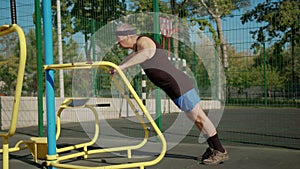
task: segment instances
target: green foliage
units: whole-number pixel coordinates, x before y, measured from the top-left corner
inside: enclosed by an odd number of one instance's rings
[[[77,34],[82,34],[84,38],[84,45],[85,43],[84,51],[86,56],[87,56],[86,60],[93,60],[90,58],[92,50],[92,45],[89,45],[88,40],[90,40],[92,36],[97,30],[105,25],[110,21],[117,19],[124,15],[126,11],[126,7],[125,0],[119,1],[121,0],[94,0],[90,1],[80,0],[61,0],[61,11],[63,39],[66,40],[72,35]],[[56,18],[56,3],[53,2],[53,18]]]
[[[213,15],[211,14],[214,13],[215,15],[219,15],[222,18],[228,16],[230,16],[234,10],[239,10],[245,7],[249,6],[250,2],[249,0],[201,0],[198,4],[200,3],[202,5],[198,7],[203,9],[204,10],[200,11],[202,15],[207,15],[212,17],[212,19],[215,19]],[[211,11],[212,13],[210,13]]]
[[[264,53],[263,49],[261,49],[259,50],[261,54],[257,55],[258,56],[254,58],[254,62],[255,62],[253,66],[256,67],[257,67],[264,64],[264,60],[266,60],[266,64],[267,64],[276,69],[280,71],[280,73],[282,76],[286,76],[286,67],[290,67],[291,65],[291,59],[289,56],[289,52],[285,52],[279,51],[281,52],[274,50],[277,48],[274,46],[269,47],[271,48],[266,49],[265,54]],[[267,58],[264,58],[265,57]]]
[[[280,72],[276,69],[273,68],[269,65],[263,66],[265,65],[261,65],[257,67],[254,67],[251,71],[251,76],[250,81],[252,86],[262,86],[262,88],[265,84],[267,88],[267,90],[271,91],[275,91],[279,89],[283,89],[284,87],[284,79],[280,74]]]
[[[5,61],[1,61],[0,64],[0,80],[1,84],[0,88],[1,94],[9,95],[13,95],[15,90],[17,74],[19,58],[15,56],[11,55],[12,56],[8,56],[8,58],[5,58]],[[2,57],[1,60],[4,60]]]
[[[229,55],[229,64],[231,65],[227,70],[227,85],[230,86],[237,88],[238,92],[238,93],[242,93],[244,90],[245,89],[250,87],[251,85],[251,70],[253,63],[253,61],[251,61],[252,58],[241,56],[243,55],[235,54],[231,54],[233,55]]]
[[[26,35],[27,56],[26,65],[25,69],[26,75],[23,84],[23,90],[26,91],[25,95],[32,95],[37,94],[37,59],[36,42],[37,44],[36,38],[35,31],[34,29],[30,29]]]
[[[62,26],[63,32],[69,35],[74,34],[80,32],[87,36],[87,40],[95,30],[97,30],[104,25],[109,21],[116,19],[120,17],[125,14],[126,8],[125,1],[113,0],[94,0],[90,1],[80,0],[61,0],[62,21],[63,25]],[[53,15],[56,19],[56,4],[53,4]]]
[[[259,3],[254,9],[247,12],[240,18],[243,24],[251,21],[255,21],[264,25],[254,31],[249,32],[253,35],[253,38],[257,40],[252,46],[257,48],[262,44],[269,41],[275,39],[277,40],[276,45],[276,50],[282,50],[285,44],[290,43],[295,43],[296,39],[291,38],[300,36],[300,4],[298,0],[284,0],[276,2],[269,2]]]
[[[244,90],[251,87],[258,86],[263,90],[264,89],[264,85],[266,85],[268,91],[275,91],[283,89],[285,83],[284,79],[280,74],[280,72],[276,69],[272,68],[269,64],[265,68],[264,65],[259,65],[258,67],[254,67],[248,66],[242,64],[239,68],[239,66],[230,67],[228,70],[228,85],[237,88],[237,89],[239,93],[243,93]]]
[[[255,30],[250,32],[252,35],[252,37],[257,40],[252,44],[252,48],[256,49],[256,53],[262,53],[263,46],[267,43],[273,45],[265,51],[266,59],[262,56],[256,59],[256,67],[262,65],[264,58],[272,71],[276,71],[269,75],[267,75],[274,79],[279,79],[278,82],[270,83],[272,85],[278,86],[282,88],[281,82],[284,81],[285,83],[285,90],[289,91],[293,98],[295,98],[297,94],[296,86],[300,84],[300,74],[299,69],[300,65],[299,63],[300,59],[299,50],[300,43],[299,39],[300,35],[300,4],[298,0],[281,0],[279,1],[269,1],[258,4],[254,9],[249,11],[244,14],[241,18],[242,23],[246,23],[248,22],[255,21],[262,24],[259,28]],[[278,73],[279,74],[279,78],[276,77]],[[280,77],[284,78],[283,81]]]
[[[195,25],[197,23],[199,27],[199,28],[201,31],[205,31],[206,27],[208,30],[212,35],[212,37],[215,42],[215,44],[220,44],[220,40],[218,38],[217,32],[211,23],[212,22],[207,21],[209,20],[203,19],[198,19],[192,18],[191,21],[194,22]]]
[[[14,33],[7,35],[0,38],[1,47],[1,51],[3,51],[4,52],[0,54],[0,93],[2,94],[9,95],[13,95],[15,90],[17,73],[19,60],[19,44],[16,33]]]

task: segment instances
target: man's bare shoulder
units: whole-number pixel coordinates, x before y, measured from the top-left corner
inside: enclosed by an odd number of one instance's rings
[[[156,46],[153,40],[150,38],[146,36],[141,36],[143,37],[140,37],[137,43],[138,50],[139,49],[143,49],[152,48],[156,48]]]

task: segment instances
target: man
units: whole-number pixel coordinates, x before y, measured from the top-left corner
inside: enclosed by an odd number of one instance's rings
[[[201,157],[197,158],[204,164],[219,164],[229,159],[228,153],[221,144],[215,127],[205,114],[200,105],[200,98],[193,86],[192,82],[186,74],[176,68],[168,59],[167,55],[159,44],[152,39],[146,36],[138,36],[130,25],[126,24],[123,24],[117,27],[116,32],[117,43],[124,49],[132,49],[133,51],[130,55],[125,58],[119,66],[121,70],[125,70],[125,69],[135,65],[140,64],[144,70],[148,78],[156,85],[166,92],[166,93],[180,109],[186,112],[187,117],[193,121],[200,131],[202,131],[207,138],[207,142],[209,146]],[[113,69],[108,72],[112,75],[116,73]]]

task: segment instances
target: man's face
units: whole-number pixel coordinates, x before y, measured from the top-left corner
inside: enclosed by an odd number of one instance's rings
[[[117,45],[118,43],[121,47],[126,49],[131,47],[129,41],[128,42],[129,36],[117,36],[117,43],[118,41]]]

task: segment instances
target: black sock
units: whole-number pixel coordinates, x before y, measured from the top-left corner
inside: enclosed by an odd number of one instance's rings
[[[207,140],[207,142],[209,146],[209,147],[214,149],[214,146],[212,141],[209,137]]]
[[[213,136],[208,138],[208,139],[207,141],[210,147],[212,145],[213,147],[212,148],[219,151],[223,153],[225,152],[225,150],[221,144],[221,143],[218,137],[218,134],[217,134]]]

